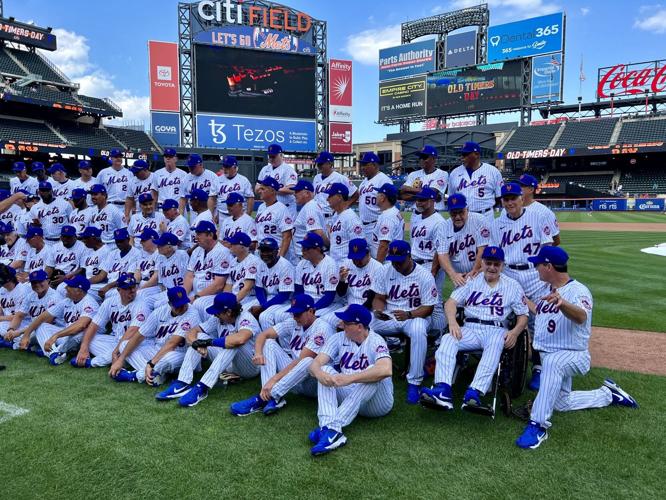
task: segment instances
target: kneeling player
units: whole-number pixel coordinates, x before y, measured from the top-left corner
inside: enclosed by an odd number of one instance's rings
[[[231,405],[231,413],[238,416],[244,416],[260,411],[267,415],[273,414],[286,404],[285,396],[289,391],[315,398],[317,391],[316,381],[310,375],[308,369],[326,341],[334,333],[334,329],[322,319],[315,316],[315,300],[310,296],[303,293],[292,298],[291,307],[286,311],[292,314],[297,325],[295,330],[291,321],[283,322],[261,333],[257,338],[253,362],[261,367],[262,388],[260,394]],[[289,345],[291,352],[287,353],[278,342],[278,337],[282,338],[291,334]]]
[[[347,439],[342,432],[343,428],[350,424],[358,414],[368,417],[379,417],[388,414],[393,406],[392,364],[387,345],[383,338],[369,329],[372,316],[365,307],[358,305],[350,305],[346,311],[337,314],[344,324],[344,333],[331,336],[326,342],[322,350],[310,366],[310,372],[318,381],[318,411],[319,427],[310,433],[309,438],[315,445],[310,449],[313,455],[325,454],[345,444]],[[332,364],[339,365],[340,373],[333,368]]]
[[[445,307],[451,333],[443,337],[436,353],[435,386],[430,389],[425,389],[421,392],[420,401],[424,406],[445,410],[453,410],[453,405],[451,385],[456,364],[456,357],[459,351],[474,350],[483,350],[473,381],[465,393],[462,409],[473,411],[484,409],[480,397],[488,391],[498,366],[503,349],[513,347],[520,333],[526,328],[528,310],[525,304],[523,288],[516,281],[502,274],[504,257],[503,251],[498,247],[487,246],[482,253],[482,273],[455,290],[447,301]],[[465,313],[465,325],[461,328],[456,321],[457,306],[463,306]],[[507,332],[506,321],[511,312],[518,316],[515,327]]]

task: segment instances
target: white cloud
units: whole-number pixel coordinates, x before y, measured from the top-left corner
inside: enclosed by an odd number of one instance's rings
[[[590,11],[590,9],[586,7],[581,7],[580,10],[582,16],[586,16]]]
[[[379,49],[400,45],[401,39],[401,28],[400,24],[396,24],[376,29],[369,29],[346,38],[345,51],[357,62],[368,65],[378,65]]]
[[[120,123],[124,120],[149,122],[149,96],[137,96],[129,90],[121,88],[115,84],[115,76],[106,72],[90,60],[89,56],[90,48],[85,37],[74,32],[61,29],[53,29],[54,34],[58,37],[58,51],[41,53],[55,64],[72,80],[80,84],[80,93],[94,97],[109,98],[117,104],[123,111],[123,118],[119,120],[113,120],[112,123]]]
[[[477,0],[453,0],[451,3],[451,9],[458,9],[475,6],[481,3],[487,3],[491,9],[491,12],[494,17],[504,18],[509,16],[513,18],[518,15],[526,18],[528,17],[554,13],[560,11],[561,7],[553,3],[548,3],[543,0],[487,0],[484,2]]]
[[[642,6],[639,11],[647,17],[636,19],[633,26],[637,28],[648,32],[661,34],[662,33],[666,33],[666,10],[660,5],[656,5],[652,6]]]

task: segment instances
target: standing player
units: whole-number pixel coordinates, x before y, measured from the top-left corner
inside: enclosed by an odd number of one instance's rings
[[[161,224],[166,220],[163,214],[155,211],[156,200],[150,192],[140,194],[138,198],[141,212],[131,216],[128,228],[129,233],[133,241],[135,247],[141,248],[141,244],[139,237],[146,229],[150,229],[154,231],[159,232]]]
[[[371,247],[372,251],[372,255],[378,262],[383,263],[387,255],[389,242],[395,240],[404,239],[404,220],[401,213],[396,206],[397,201],[398,191],[392,183],[386,183],[377,189],[377,205],[381,211],[378,217],[372,236]]]
[[[93,226],[88,226],[79,234],[79,238],[87,248],[82,255],[81,266],[85,271],[85,277],[92,283],[88,293],[99,302],[101,302],[98,292],[106,285],[104,280],[98,281],[95,277],[101,273],[106,262],[111,248],[103,243],[101,239],[101,230]]]
[[[160,225],[160,230],[162,233],[167,232],[174,234],[181,242],[179,248],[184,249],[189,249],[192,245],[190,226],[186,219],[179,211],[179,202],[173,199],[167,199],[162,202],[162,212],[166,220]]]
[[[327,191],[332,184],[337,183],[343,184],[347,187],[350,196],[349,201],[349,206],[357,201],[359,196],[359,192],[356,186],[345,176],[338,172],[334,171],[334,156],[327,151],[322,151],[314,161],[320,171],[314,178],[312,183],[314,188],[315,198],[325,218],[329,218],[333,215],[333,211],[327,201]]]
[[[53,179],[47,175],[44,164],[41,162],[32,162],[31,166],[31,170],[38,182],[52,182]]]
[[[155,274],[156,260],[159,255],[157,251],[156,241],[160,236],[155,230],[148,228],[143,231],[138,237],[140,244],[140,256],[137,261],[135,270],[135,278],[143,284],[147,283]],[[150,290],[144,287],[148,293],[158,293],[157,286]]]
[[[436,211],[442,211],[446,208],[444,200],[446,191],[448,186],[449,174],[444,170],[437,168],[437,163],[438,153],[436,147],[429,145],[424,145],[423,149],[418,154],[420,159],[421,169],[411,172],[400,190],[401,197],[405,200],[414,200],[416,195],[425,187],[435,190],[438,194],[436,201]],[[415,205],[414,211],[416,214],[417,210]]]
[[[391,179],[385,174],[379,170],[379,159],[376,154],[369,152],[364,154],[359,162],[366,178],[361,183],[359,187],[359,215],[363,225],[363,230],[366,240],[372,241],[372,236],[376,222],[380,212],[378,205],[377,207],[376,189],[387,183],[391,183]]]
[[[205,168],[201,156],[197,154],[191,154],[187,161],[187,165],[190,171],[185,182],[184,192],[181,193],[181,202],[184,206],[184,199],[187,195],[191,194],[193,190],[198,189],[204,191],[208,196],[207,207],[211,214],[215,214],[217,203],[217,194],[219,191],[219,181],[217,176],[211,171]]]
[[[538,187],[538,180],[534,177],[524,173],[516,182],[521,186],[523,197],[523,206],[528,210],[536,211],[544,220],[548,221],[548,226],[550,231],[550,235],[553,239],[553,246],[558,246],[560,243],[560,235],[559,225],[556,217],[552,210],[534,199],[534,195]]]
[[[71,199],[74,209],[69,213],[68,223],[76,228],[77,232],[78,233],[82,232],[90,223],[94,211],[92,207],[88,207],[87,202],[87,190],[80,188],[76,188],[72,190],[70,201]]]
[[[532,408],[529,423],[515,443],[522,448],[537,448],[548,436],[547,430],[551,425],[550,419],[554,410],[569,411],[615,405],[638,408],[636,401],[610,379],[606,379],[601,388],[589,391],[572,391],[573,376],[586,374],[590,368],[589,340],[591,333],[593,299],[587,287],[568,275],[568,254],[559,247],[546,246],[541,248],[538,254],[528,259],[535,266],[540,278],[549,286],[549,292],[529,305],[532,312],[536,315],[533,348],[541,353],[542,365],[541,384]]]
[[[263,203],[259,208],[255,217],[255,221],[258,238],[261,239],[270,237],[276,240],[279,245],[279,255],[288,258],[292,238],[293,220],[291,212],[282,202],[278,201],[278,194],[281,188],[277,180],[269,176],[259,180],[258,194]]]
[[[129,190],[130,179],[132,178],[131,172],[123,166],[123,152],[117,149],[113,149],[109,155],[110,166],[105,168],[100,171],[97,177],[97,184],[102,185],[108,194],[108,203],[114,206],[122,213]]]
[[[328,237],[325,231],[326,226],[325,217],[320,205],[314,197],[314,188],[313,184],[306,180],[300,179],[294,187],[295,196],[297,205],[301,207],[294,222],[293,243],[304,239],[307,233],[314,232],[323,238],[326,243]],[[302,247],[297,244],[292,244],[292,254],[294,258],[293,262],[296,266],[302,257]]]
[[[52,245],[58,242],[62,226],[67,224],[69,215],[72,210],[70,203],[64,198],[55,198],[53,192],[51,184],[47,182],[40,183],[38,192],[41,199],[42,200],[31,208],[29,216],[32,220],[32,223],[42,227],[45,239],[48,245]]]
[[[446,221],[435,209],[438,193],[435,189],[425,186],[420,192],[413,195],[416,212],[411,216],[410,231],[412,255],[413,260],[430,272],[433,273],[438,291],[441,293],[445,278],[443,270],[432,263],[435,259],[437,247]]]
[[[349,240],[360,237],[363,233],[364,228],[359,217],[352,209],[348,207],[348,199],[349,193],[347,188],[344,184],[338,183],[334,183],[329,188],[327,192],[328,196],[328,202],[335,214],[329,219],[330,223],[328,230],[328,239],[330,243],[330,256],[337,262],[343,260],[347,255]]]
[[[259,190],[263,180],[267,177],[275,179],[280,186],[277,190],[277,200],[286,206],[290,214],[292,220],[296,217],[297,210],[294,195],[292,189],[298,180],[297,174],[293,166],[284,162],[283,151],[281,146],[277,144],[271,144],[268,148],[268,164],[262,168],[258,176],[255,191]]]
[[[236,297],[237,301],[243,306],[244,310],[250,310],[250,308],[258,304],[256,298],[255,289],[256,277],[261,261],[256,255],[250,253],[251,239],[246,233],[238,232],[227,239],[230,246],[230,251],[235,258],[231,265],[231,270],[229,275],[229,279],[223,291],[233,293]]]
[[[407,404],[418,404],[420,386],[422,382],[426,357],[428,329],[441,330],[443,323],[442,316],[433,316],[434,305],[438,302],[439,294],[432,274],[412,261],[410,245],[401,239],[390,243],[387,259],[389,263],[385,265],[382,274],[372,283],[372,289],[376,294],[373,301],[374,316],[372,330],[382,335],[402,333],[411,339],[411,347],[409,369],[407,376],[408,387],[407,396]]]
[[[223,175],[218,178],[219,189],[217,199],[217,214],[218,222],[220,226],[230,215],[227,202],[229,194],[234,193],[242,196],[248,201],[245,209],[247,213],[251,214],[254,209],[254,195],[250,181],[244,176],[238,173],[238,163],[235,156],[226,156],[222,163]]]
[[[158,208],[166,200],[180,200],[185,193],[184,188],[187,176],[187,173],[177,167],[177,154],[175,149],[171,148],[164,148],[163,158],[165,166],[154,173],[155,179],[155,187],[158,193]],[[185,201],[183,197],[180,213],[184,213]]]
[[[183,285],[189,261],[189,257],[185,251],[177,249],[180,243],[178,238],[171,233],[166,232],[159,236],[155,241],[159,255],[155,258],[155,272],[148,281],[144,282],[139,293],[139,298],[146,303],[147,307],[152,310],[167,304],[168,300],[166,292],[169,288]]]
[[[190,194],[186,195],[193,213],[189,217],[195,216],[191,221],[190,229],[191,239],[191,243],[193,247],[197,245],[195,229],[199,224],[201,222],[206,221],[214,224],[214,215],[208,208],[209,194],[204,190],[196,188],[191,190]]]
[[[369,328],[372,317],[367,309],[358,305],[350,305],[346,311],[337,314],[344,324],[344,334],[336,334],[327,339],[322,349],[310,366],[310,372],[318,380],[318,414],[319,426],[309,434],[309,440],[316,444],[310,449],[313,455],[325,454],[345,444],[347,439],[342,432],[343,428],[349,425],[358,414],[367,417],[380,417],[389,413],[393,405],[392,362],[385,340]],[[334,369],[333,364],[341,367],[339,372]]]
[[[49,173],[51,174],[53,181],[51,182],[53,190],[53,194],[54,198],[62,198],[66,200],[70,198],[71,192],[76,186],[74,181],[70,179],[67,175],[65,167],[59,163],[54,163],[49,169]]]
[[[113,246],[114,242],[114,232],[119,229],[126,227],[123,218],[123,214],[121,210],[118,206],[109,203],[107,189],[103,184],[94,184],[90,191],[92,198],[94,204],[89,224],[100,229],[102,233],[101,238],[104,243]]]
[[[445,410],[453,410],[452,388],[451,390],[458,351],[482,350],[483,352],[473,379],[464,396],[462,409],[473,410],[483,406],[480,397],[489,391],[504,348],[510,349],[514,346],[518,337],[527,325],[527,309],[523,290],[516,281],[502,274],[504,255],[499,247],[487,246],[482,255],[483,273],[468,281],[465,285],[454,290],[445,307],[450,334],[443,336],[436,354],[435,384],[433,389],[422,389],[420,400],[424,406]],[[465,323],[462,328],[457,324],[456,317],[458,307],[464,307]],[[513,312],[517,317],[516,325],[511,330],[507,330],[507,319]]]
[[[137,212],[136,208],[140,201],[141,194],[150,194],[152,199],[157,200],[158,195],[157,191],[155,175],[151,173],[147,162],[143,160],[136,160],[130,170],[134,175],[130,180],[128,187],[128,191],[124,208],[125,220],[129,221],[133,214]]]
[[[10,193],[14,194],[20,190],[24,190],[31,194],[37,194],[39,181],[33,177],[29,176],[27,173],[27,168],[24,162],[19,161],[13,164],[12,170],[16,175],[10,179]]]
[[[72,226],[67,225],[62,227],[61,232],[61,241],[50,248],[50,253],[45,262],[45,266],[47,273],[51,278],[51,286],[57,288],[66,280],[70,280],[76,275],[80,274],[82,258],[86,249],[85,245],[77,239],[76,229]],[[65,291],[63,286],[62,292],[64,296]]]
[[[74,189],[83,189],[87,193],[90,191],[91,187],[97,183],[96,178],[92,176],[93,171],[91,163],[88,161],[83,160],[79,162],[78,166],[80,177],[74,181]],[[88,195],[87,202],[88,205],[92,205],[92,198]]]
[[[496,198],[501,197],[501,187],[503,183],[501,174],[497,168],[487,163],[482,163],[480,159],[481,148],[476,142],[466,142],[460,150],[463,164],[455,168],[451,173],[449,179],[449,196],[457,193],[465,195],[470,211],[485,215],[491,223],[494,217],[493,208],[496,203]]]
[[[251,238],[253,251],[255,249],[257,241],[257,232],[254,219],[244,211],[244,205],[245,199],[241,194],[233,192],[228,195],[226,201],[229,216],[220,221],[220,234],[219,236],[223,243],[228,238],[239,232],[245,233]]]

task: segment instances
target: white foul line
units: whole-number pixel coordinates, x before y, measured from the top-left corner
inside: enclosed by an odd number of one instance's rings
[[[0,401],[0,424],[1,424],[13,418],[21,416],[29,413],[29,410]]]

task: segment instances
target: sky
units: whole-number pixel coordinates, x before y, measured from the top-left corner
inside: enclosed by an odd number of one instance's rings
[[[53,28],[58,37],[58,52],[45,54],[74,81],[81,83],[81,94],[112,98],[124,111],[124,120],[150,122],[147,40],[178,41],[177,0],[4,0],[4,16]],[[583,102],[595,100],[597,68],[617,64],[666,58],[666,5],[614,0],[559,1],[555,0],[489,0],[491,25],[562,11],[567,14],[566,52],[564,68],[564,100],[574,104],[579,93],[579,71],[582,57],[585,77],[582,88]],[[378,50],[400,44],[400,23],[477,4],[475,0],[421,0],[417,2],[402,0],[346,0],[328,1],[284,0],[288,5],[327,22],[329,57],[354,60],[353,107],[354,143],[380,140],[397,129],[376,124],[378,113]],[[493,122],[515,119],[515,115],[499,115],[492,118]]]

